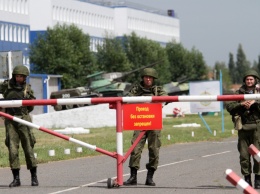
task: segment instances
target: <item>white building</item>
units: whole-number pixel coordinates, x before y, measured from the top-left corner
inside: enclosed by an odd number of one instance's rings
[[[30,68],[29,53],[29,44],[34,41],[38,33],[43,33],[47,30],[47,26],[51,28],[57,24],[74,24],[90,36],[90,45],[92,51],[96,51],[97,45],[103,43],[104,37],[108,34],[118,38],[129,35],[134,31],[138,36],[159,42],[162,46],[171,41],[180,42],[180,30],[179,19],[174,16],[174,10],[166,10],[164,11],[132,3],[107,0],[0,0],[0,52],[15,51],[22,51],[23,55],[23,64]],[[43,94],[39,96],[49,97],[49,92],[58,89],[56,84],[50,86],[45,82],[47,89],[42,89]],[[4,56],[0,60],[5,61]]]
[[[75,24],[91,37],[91,49],[95,52],[97,44],[101,44],[106,32],[117,37],[121,37],[135,31],[138,36],[147,38],[159,42],[163,45],[173,40],[180,43],[180,36],[179,19],[174,16],[174,14],[168,14],[167,10],[163,11],[158,10],[127,2],[95,1],[87,0],[83,1],[75,0],[0,0],[0,51],[18,50],[22,50],[24,55],[23,64],[29,66],[28,52],[28,44],[33,41],[37,33],[46,31],[47,27],[52,27],[58,23]]]

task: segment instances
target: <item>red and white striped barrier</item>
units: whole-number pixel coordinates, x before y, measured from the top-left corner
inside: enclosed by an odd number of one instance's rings
[[[256,159],[259,164],[260,160],[260,151],[252,144],[251,144],[248,149],[250,154],[254,157],[255,161]]]
[[[94,145],[89,144],[73,138],[59,133],[43,127],[37,125],[19,118],[5,113],[0,111],[0,116],[2,116],[8,119],[12,120],[30,127],[35,128],[42,131],[50,134],[65,140],[75,143],[90,149],[107,155],[112,157],[116,157],[115,155],[117,154],[110,152],[109,152],[100,148],[98,148]]]
[[[151,96],[129,97],[110,97],[88,98],[78,98],[60,99],[56,99],[22,100],[16,100],[0,101],[0,107],[18,107],[23,106],[44,105],[58,105],[81,104],[92,104],[113,103],[117,102],[128,103],[133,103],[156,102],[191,102],[214,101],[226,101],[249,100],[260,99],[260,94],[242,94],[240,95],[209,95],[203,96],[199,95],[181,96]]]
[[[247,194],[257,194],[259,193],[246,182],[246,181],[241,178],[234,172],[230,169],[227,169],[225,173],[226,173],[226,179],[233,185],[244,193]]]

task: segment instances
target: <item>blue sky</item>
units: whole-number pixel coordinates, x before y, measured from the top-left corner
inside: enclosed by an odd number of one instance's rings
[[[190,49],[194,47],[203,53],[204,59],[208,66],[214,66],[216,61],[228,63],[229,57],[229,53],[233,53],[235,61],[236,59],[238,45],[241,44],[248,60],[251,64],[255,61],[258,61],[258,57],[260,54],[260,0],[127,0],[127,1],[149,6],[164,10],[173,9],[180,20],[180,30],[181,42],[185,48]]]

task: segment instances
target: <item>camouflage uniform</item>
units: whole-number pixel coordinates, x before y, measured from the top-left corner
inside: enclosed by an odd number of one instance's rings
[[[161,131],[159,130],[147,130],[143,137],[142,138],[136,146],[131,153],[129,164],[129,166],[131,170],[131,176],[128,180],[128,181],[123,183],[126,185],[132,185],[136,184],[136,171],[140,168],[140,162],[142,151],[146,142],[146,138],[148,142],[149,160],[149,162],[145,165],[148,170],[148,179],[149,177],[149,172],[150,174],[150,181],[146,182],[147,185],[151,185],[154,186],[155,184],[152,180],[153,173],[157,170],[159,159],[159,150],[161,146],[161,141],[160,139],[161,135]],[[139,84],[135,84],[131,89],[127,95],[128,96],[167,96],[167,93],[164,91],[162,86],[158,86],[154,85],[148,89],[144,87],[144,83],[142,80]],[[145,68],[142,74],[142,77],[146,75],[154,77],[155,79],[157,78],[157,74],[153,68]],[[135,130],[133,135],[132,142],[133,143],[136,139],[140,133],[140,131],[139,130]],[[135,175],[135,177],[134,181],[131,180],[132,175]]]
[[[145,144],[147,138],[148,143],[149,157],[149,161],[146,165],[147,170],[152,168],[152,169],[156,170],[158,165],[159,157],[159,149],[161,145],[161,139],[160,141],[161,131],[159,130],[147,130],[145,134],[132,152],[130,158],[129,167],[133,167],[137,169],[137,171],[140,167],[140,162],[142,150]],[[143,82],[140,83],[135,85],[130,91],[128,95],[131,96],[163,96],[167,95],[166,93],[161,86],[154,86],[149,89],[145,89],[143,86]],[[140,131],[139,130],[135,130],[133,135],[132,142],[133,143],[140,133]]]
[[[237,147],[240,154],[240,159],[241,173],[245,176],[245,180],[252,185],[251,180],[252,166],[250,160],[250,154],[248,150],[249,147],[252,143],[256,148],[260,149],[260,103],[257,99],[254,104],[251,105],[250,109],[246,109],[245,107],[241,105],[241,101],[237,101],[229,103],[226,107],[228,112],[232,115],[233,122],[235,114],[241,116],[243,126],[241,130],[238,130],[238,143]],[[235,94],[248,94],[259,93],[256,89],[249,91],[248,92],[246,87],[245,82]],[[260,175],[260,165],[254,158],[253,172],[256,176],[256,181],[259,179],[258,175]],[[257,79],[259,79],[258,74],[254,71],[250,71],[246,72],[243,82],[244,81],[247,76],[253,76]],[[255,187],[258,183],[255,183]]]
[[[27,169],[30,169],[36,176],[36,172],[37,162],[34,153],[33,148],[36,141],[33,133],[32,128],[12,120],[6,119],[5,118],[6,137],[5,144],[8,148],[9,152],[9,163],[14,175],[14,179],[19,177],[20,162],[19,159],[19,148],[20,140],[24,152],[27,166]],[[16,71],[18,68],[18,72],[21,69],[26,71],[27,67],[23,66],[16,66],[13,72],[13,77],[9,80],[4,81],[0,86],[0,91],[3,95],[5,100],[16,100],[31,99],[35,99],[32,91],[30,85],[25,83],[21,85],[16,83],[15,79],[15,75],[19,74],[27,76],[27,72],[23,74],[23,73],[17,73]],[[31,122],[31,118],[29,114],[33,109],[33,106],[23,106],[15,108],[6,108],[5,112],[9,114],[24,120]],[[14,184],[10,183],[9,187],[16,186],[20,186],[20,180]],[[37,186],[36,184],[32,186]],[[28,73],[29,76],[29,70]]]

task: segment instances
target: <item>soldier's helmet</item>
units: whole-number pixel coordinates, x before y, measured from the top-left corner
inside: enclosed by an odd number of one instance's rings
[[[256,78],[256,80],[257,78],[256,83],[260,80],[259,75],[255,70],[249,70],[244,74],[243,81],[244,83],[247,76],[252,76]]]
[[[19,65],[17,66],[13,69],[12,75],[13,74],[14,75],[18,74],[22,75],[29,76],[29,71],[27,67],[23,65]]]
[[[158,75],[155,69],[153,68],[147,68],[143,69],[143,70],[141,74],[142,79],[144,76],[150,76],[154,78],[155,79],[159,78],[158,77]]]

